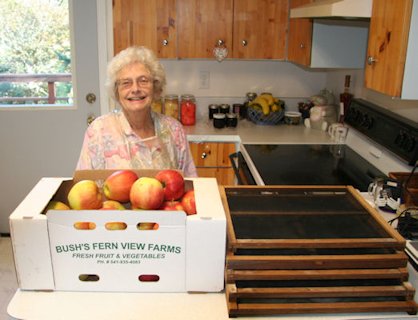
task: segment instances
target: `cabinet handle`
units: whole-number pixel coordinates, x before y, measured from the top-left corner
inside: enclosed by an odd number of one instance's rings
[[[302,43],[300,45],[301,50],[302,49],[306,46]]]
[[[202,159],[204,159],[209,155],[205,152],[203,152],[201,156]]]
[[[168,44],[168,40],[166,39],[165,38],[162,42],[163,46],[167,46]]]
[[[225,44],[224,40],[220,39],[217,41],[217,45],[219,46],[223,46]]]
[[[244,47],[248,45],[248,41],[246,40],[242,40],[242,46],[244,46]]]
[[[371,56],[368,56],[367,60],[367,64],[370,65],[371,65],[379,60],[377,60],[377,59]]]

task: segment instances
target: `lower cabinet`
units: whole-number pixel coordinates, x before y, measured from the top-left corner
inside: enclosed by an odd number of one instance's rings
[[[219,185],[235,185],[235,177],[233,169],[228,156],[236,151],[236,147],[235,143],[211,142],[190,142],[190,149],[197,169],[198,177],[215,177]]]

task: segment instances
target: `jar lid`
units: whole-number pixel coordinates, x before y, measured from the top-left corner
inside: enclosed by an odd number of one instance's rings
[[[209,107],[209,109],[218,109],[219,107],[219,105],[215,104],[210,104]]]
[[[222,104],[220,105],[221,109],[226,109],[230,108],[230,105],[228,104]]]
[[[225,119],[226,115],[225,117],[225,114],[221,113],[217,113],[213,115],[213,118],[216,119]]]
[[[168,94],[163,98],[170,100],[174,99],[178,99],[178,95],[176,94]]]
[[[229,113],[225,115],[227,116],[225,117],[232,119],[237,118],[237,114],[235,113]]]
[[[195,99],[194,95],[190,94],[182,94],[181,97],[182,100],[193,100]]]

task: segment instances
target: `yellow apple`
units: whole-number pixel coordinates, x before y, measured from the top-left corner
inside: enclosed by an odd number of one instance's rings
[[[104,201],[100,210],[125,210],[125,208],[120,202],[113,200],[107,200],[105,201]]]
[[[91,180],[81,180],[72,186],[67,196],[70,207],[75,210],[83,210],[100,209],[102,206],[102,196],[100,190],[95,181]]]
[[[70,207],[64,203],[60,201],[57,201],[51,200],[48,204],[46,208],[46,211],[51,210],[70,210]]]

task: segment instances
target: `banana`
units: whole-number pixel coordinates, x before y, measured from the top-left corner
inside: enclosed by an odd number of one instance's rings
[[[268,94],[263,94],[258,97],[260,97],[264,99],[265,101],[266,99],[266,101],[269,106],[273,104],[274,103],[274,99],[272,95]]]

